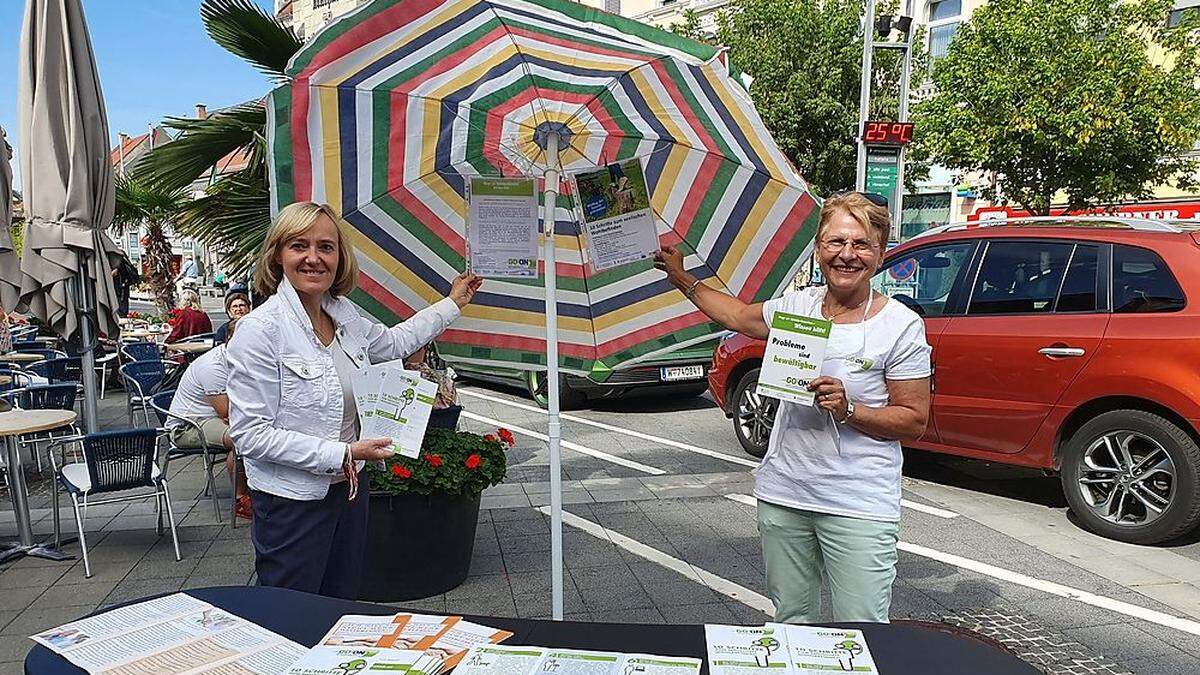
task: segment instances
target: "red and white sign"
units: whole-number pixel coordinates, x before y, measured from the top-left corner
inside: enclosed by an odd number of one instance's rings
[[[1069,215],[1074,216],[1114,216],[1155,220],[1183,220],[1200,221],[1200,201],[1155,204],[1137,204],[1121,205],[1108,209],[1075,210],[1068,213],[1062,208],[1052,209],[1050,215],[1055,216]],[[1028,211],[1002,206],[981,208],[967,217],[968,222],[992,221],[1026,217],[1031,215]]]

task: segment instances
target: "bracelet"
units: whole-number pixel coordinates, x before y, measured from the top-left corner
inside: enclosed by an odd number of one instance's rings
[[[697,279],[689,288],[683,291],[684,296],[689,300],[692,300],[694,296],[696,288],[702,283],[700,279]]]

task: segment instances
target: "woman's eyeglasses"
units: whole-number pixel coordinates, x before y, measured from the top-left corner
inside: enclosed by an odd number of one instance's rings
[[[856,254],[865,254],[877,250],[878,246],[876,244],[864,239],[853,239],[831,238],[821,240],[819,244],[827,253],[836,254],[841,253],[848,245]]]

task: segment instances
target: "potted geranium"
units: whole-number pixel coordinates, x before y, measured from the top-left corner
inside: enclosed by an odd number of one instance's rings
[[[368,464],[367,472],[371,482],[367,557],[365,562],[362,599],[383,602],[391,602],[435,596],[462,584],[469,573],[482,490],[504,481],[507,465],[505,450],[516,442],[510,431],[501,428],[494,434],[483,435],[450,429],[428,428],[420,456],[414,459],[397,455],[381,463]]]

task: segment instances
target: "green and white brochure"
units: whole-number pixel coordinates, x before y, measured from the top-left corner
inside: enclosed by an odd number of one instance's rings
[[[794,675],[824,675],[831,672],[853,673],[865,675],[877,675],[878,671],[869,650],[862,631],[836,628],[775,624],[766,624],[783,630],[787,640],[789,661]]]
[[[476,176],[470,179],[469,189],[467,227],[468,269],[478,275],[493,278],[537,278],[539,253],[538,208],[535,180],[528,178],[499,178]]]
[[[816,396],[806,388],[809,381],[819,376],[832,324],[827,320],[777,311],[772,316],[768,338],[757,386],[757,394],[800,404],[811,405]]]
[[[767,623],[762,627],[714,625],[705,625],[710,675],[762,675],[767,672],[779,675],[827,675],[831,673],[852,673],[860,675],[879,675],[862,631],[834,628]]]
[[[735,626],[706,624],[705,632],[710,675],[762,675],[766,673],[789,674],[789,667],[786,639],[778,625],[752,626]]]
[[[702,661],[693,658],[597,651],[521,646],[480,645],[472,648],[454,670],[454,675],[698,675]]]
[[[312,649],[290,667],[286,675],[354,675],[358,673],[397,673],[416,675],[415,666],[426,656],[420,651],[379,648],[331,647],[317,647]]]
[[[403,456],[418,458],[437,390],[436,383],[423,379],[416,371],[408,371],[394,365],[380,364],[361,369],[351,381],[360,423],[360,439],[391,438],[393,442],[393,451]]]

